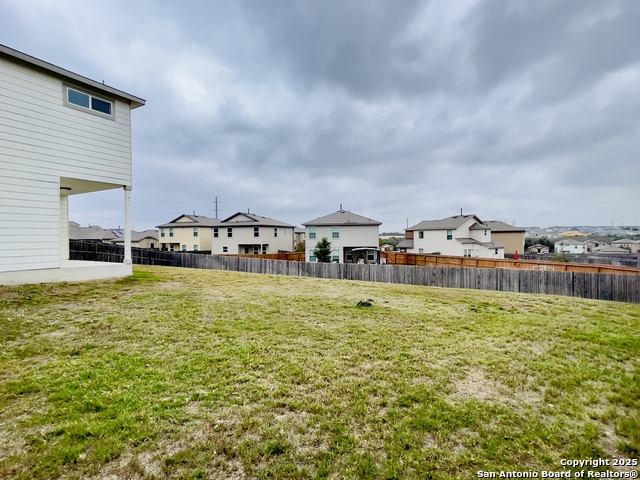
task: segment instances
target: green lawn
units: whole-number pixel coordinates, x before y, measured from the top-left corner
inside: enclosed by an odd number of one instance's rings
[[[133,278],[114,281],[0,288],[0,478],[92,478],[97,479],[226,478],[476,478],[476,471],[562,471],[561,459],[638,458],[640,449],[640,305],[554,297],[152,267],[136,267]],[[357,307],[360,300],[370,300],[372,307]]]

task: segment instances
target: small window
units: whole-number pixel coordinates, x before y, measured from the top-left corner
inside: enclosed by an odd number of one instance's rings
[[[424,249],[423,248],[419,248],[419,252],[417,253],[424,253]]]
[[[314,251],[315,250],[309,250],[309,261],[312,262],[316,262],[316,257]]]
[[[220,237],[219,236],[219,231],[217,227],[214,227],[213,230],[213,236],[216,238]]]
[[[193,235],[194,237],[198,237],[198,227],[193,227]]]
[[[228,227],[227,230],[227,235],[229,238],[233,237],[233,229],[232,227]]]
[[[171,252],[175,251],[175,249],[174,244],[169,244],[169,249]]]
[[[150,248],[153,249],[155,248],[155,243],[151,242],[150,244]]]
[[[227,246],[224,246],[222,247],[223,253],[228,253],[228,248]]]
[[[334,262],[338,262],[339,260],[339,250],[332,250],[332,261]]]
[[[113,102],[93,96],[93,95],[86,93],[70,87],[66,87],[67,94],[66,99],[66,104],[77,107],[80,107],[87,110],[111,117],[113,116]]]
[[[274,227],[274,237],[278,237],[278,228],[276,227]]]
[[[173,237],[174,235],[174,233],[173,228],[169,228],[169,237]]]
[[[486,236],[487,235],[487,231],[485,229],[484,231],[484,235]]]
[[[249,254],[249,247],[244,247],[244,254]]]
[[[198,245],[193,245],[193,250],[194,252],[199,250],[199,249]]]
[[[375,261],[375,251],[373,250],[367,250],[367,260],[370,262]]]
[[[186,251],[187,250],[187,246],[186,245],[182,245],[181,249],[182,251]]]
[[[452,230],[447,230],[447,240],[452,240],[453,236],[452,234]]]
[[[423,239],[424,237],[424,233],[423,231],[419,231],[418,233],[418,237],[419,239]]]
[[[338,226],[332,226],[332,238],[335,239],[339,239],[340,237],[340,227]]]
[[[258,245],[255,245],[253,248],[253,254],[255,255],[259,254],[260,248]]]
[[[255,237],[259,237],[260,233],[259,231],[259,227],[254,227],[253,232],[253,236]]]
[[[265,245],[262,245],[262,254],[266,254],[267,252],[267,247],[269,246]]]
[[[165,237],[165,230],[166,229],[162,228],[160,230],[161,237]]]
[[[315,226],[311,226],[310,228],[309,226],[309,239],[315,239],[316,237],[316,228]]]

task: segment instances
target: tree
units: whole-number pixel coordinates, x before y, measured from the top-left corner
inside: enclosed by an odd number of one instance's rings
[[[326,263],[330,263],[331,261],[332,252],[331,248],[331,244],[328,240],[327,237],[323,237],[316,245],[314,250],[314,254],[316,257],[317,262]]]

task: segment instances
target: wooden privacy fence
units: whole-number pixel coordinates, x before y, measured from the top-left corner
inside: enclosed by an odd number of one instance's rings
[[[382,257],[387,259],[387,264],[400,265],[439,266],[473,268],[489,268],[531,270],[541,269],[565,272],[627,274],[640,275],[640,269],[628,267],[608,265],[580,264],[565,262],[558,262],[527,260],[497,259],[421,254],[414,254],[395,252],[383,252]]]
[[[561,295],[565,296],[635,303],[640,303],[640,275],[510,269],[502,268],[470,268],[458,267],[402,265],[313,263],[233,256],[201,255],[192,253],[162,252],[133,248],[132,258],[134,263],[267,274],[287,275],[318,278],[356,280],[412,285],[501,291],[507,292]],[[71,249],[71,259],[82,260],[123,261],[123,247],[103,244],[85,250]],[[93,253],[96,257],[90,258]]]

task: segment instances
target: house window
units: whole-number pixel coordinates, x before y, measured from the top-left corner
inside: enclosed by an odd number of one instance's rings
[[[227,230],[227,235],[229,238],[233,237],[233,229],[232,227],[228,227]]]
[[[316,239],[316,228],[315,226],[311,226],[310,228],[309,226],[309,239]]]
[[[471,257],[472,251],[472,249],[464,249],[464,257]]]
[[[173,237],[174,235],[174,233],[173,228],[169,228],[169,237]]]
[[[495,249],[495,253],[497,256],[498,252],[498,249]]]
[[[367,250],[367,262],[368,260],[370,262],[375,261],[375,254],[374,250]]]
[[[484,231],[484,235],[486,236],[487,235],[487,231],[485,229]]]
[[[249,247],[244,247],[244,254],[249,254]]]
[[[169,249],[172,253],[175,249],[174,244],[169,244]]]
[[[278,228],[276,227],[274,227],[274,237],[278,237]]]
[[[424,249],[423,248],[419,248],[419,252],[417,253],[424,253]]]
[[[332,261],[334,262],[338,262],[339,260],[339,250],[332,250]]]
[[[345,249],[345,263],[352,263],[353,259],[353,254],[352,249]]]
[[[332,238],[335,239],[339,239],[340,237],[340,227],[338,226],[332,226]]]
[[[256,244],[253,248],[253,254],[255,255],[259,254],[260,247],[257,245]]]
[[[187,247],[186,245],[182,245],[181,248],[182,251],[187,251]]]
[[[160,230],[161,237],[165,237],[165,230],[166,229],[162,228]]]
[[[313,250],[309,250],[309,261],[312,262],[316,262],[316,258],[315,254]]]
[[[253,232],[253,236],[255,237],[259,237],[259,227],[254,227]]]
[[[153,249],[155,248],[155,243],[151,242],[150,244],[150,248]]]
[[[217,227],[214,227],[213,230],[213,236],[216,238],[220,237],[219,236],[219,231]]]
[[[447,230],[447,240],[452,240],[453,236],[452,234],[452,230]]]
[[[193,235],[194,237],[198,237],[198,227],[193,227]]]
[[[418,237],[419,239],[423,239],[424,237],[424,233],[423,231],[419,231],[418,233]]]
[[[193,251],[197,251],[199,250],[198,245],[193,245]]]
[[[227,246],[224,246],[222,247],[223,253],[228,253],[228,248]]]
[[[77,107],[112,118],[113,116],[113,102],[93,96],[89,94],[70,87],[66,87],[66,92],[67,92],[65,105]]]
[[[267,249],[268,245],[262,245],[262,254],[266,254],[267,253]]]

